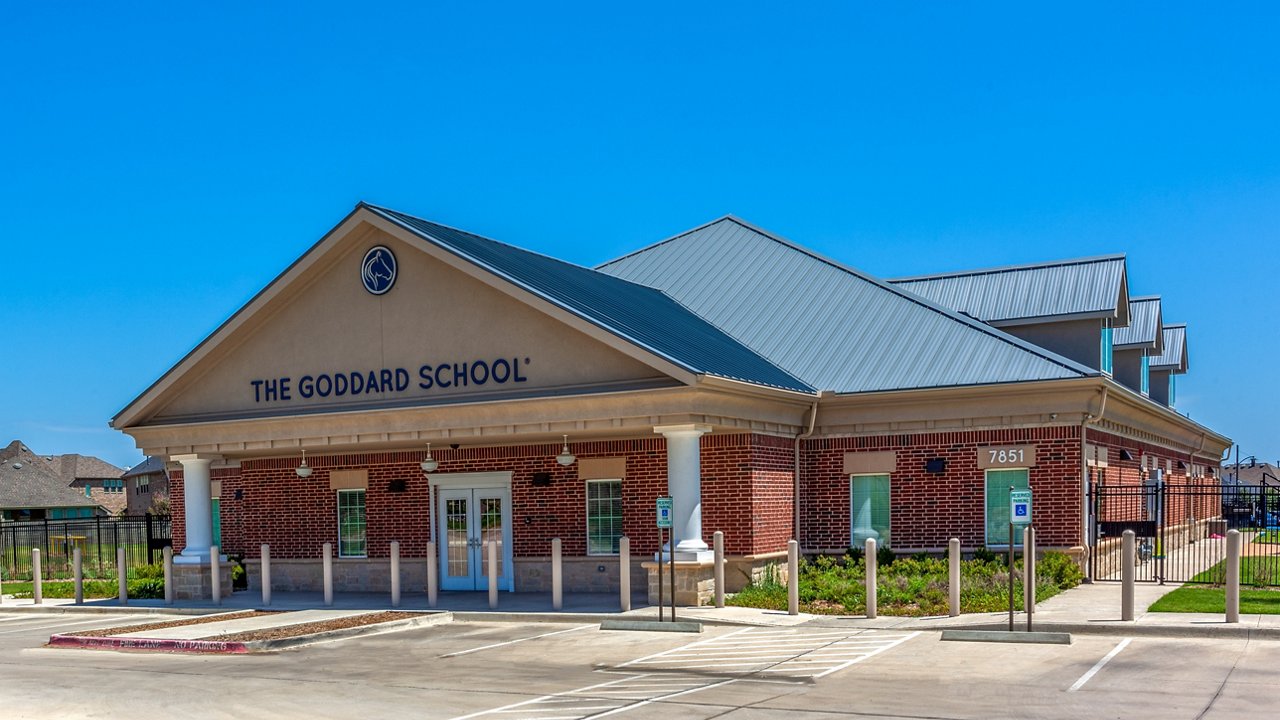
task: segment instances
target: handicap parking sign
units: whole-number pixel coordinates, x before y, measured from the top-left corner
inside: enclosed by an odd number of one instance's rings
[[[1030,490],[1013,490],[1010,495],[1010,516],[1012,524],[1023,525],[1031,524],[1031,515],[1032,495]]]
[[[656,499],[656,526],[659,528],[672,528],[672,523],[671,513],[672,505],[672,497],[660,497]]]

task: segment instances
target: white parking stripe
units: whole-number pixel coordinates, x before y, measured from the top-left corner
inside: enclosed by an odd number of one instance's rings
[[[1083,675],[1066,691],[1069,692],[1075,692],[1085,685],[1095,674],[1130,643],[1133,638],[1125,638],[1114,648]]]
[[[595,624],[578,626],[573,628],[551,632],[483,646],[438,656],[441,658],[450,658],[494,648],[506,646],[526,641],[573,632],[597,626]]]
[[[110,624],[120,622],[120,618],[96,618],[96,619],[77,622],[62,622],[55,624],[32,627],[25,627],[0,631],[0,635],[4,635],[31,631],[51,629],[97,623],[104,623],[109,626]]]

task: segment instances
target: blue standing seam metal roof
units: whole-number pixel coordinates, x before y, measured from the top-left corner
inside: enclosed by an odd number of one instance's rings
[[[1098,372],[828,259],[732,217],[726,217],[599,266],[598,270],[661,290],[774,363],[814,387],[844,393],[987,384],[1097,376]]]
[[[1099,257],[893,279],[892,284],[927,298],[939,304],[967,314],[985,322],[996,322],[1067,316],[1094,316],[1115,318],[1115,328],[1128,325],[1127,284],[1124,254]]]
[[[1182,374],[1187,371],[1189,363],[1186,342],[1186,325],[1182,324],[1164,325],[1163,330],[1164,351],[1158,356],[1152,357],[1149,363],[1149,368],[1155,370],[1169,370],[1174,374]]]
[[[494,273],[599,326],[694,373],[716,376],[766,386],[809,393],[817,390],[756,353],[659,290],[576,265],[385,208],[362,203],[364,207],[452,253]]]
[[[1163,340],[1161,302],[1159,296],[1130,298],[1130,323],[1128,327],[1115,329],[1113,337],[1113,345],[1117,349],[1147,348],[1157,355],[1163,351]]]

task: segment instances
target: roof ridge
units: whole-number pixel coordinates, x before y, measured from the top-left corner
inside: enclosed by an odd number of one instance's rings
[[[966,270],[892,278],[886,281],[892,284],[937,280],[978,275],[990,275],[1054,267],[1062,267],[1107,262],[1126,259],[1126,254],[1121,253],[1106,255],[1067,259],[1052,261]]]
[[[1139,302],[1149,302],[1162,300],[1162,296],[1158,295],[1150,295],[1148,296],[1130,296],[1129,301],[1130,303]]]
[[[595,266],[593,269],[598,270],[602,268],[656,248],[685,236],[702,230],[718,223],[726,221],[735,222],[751,229],[755,229],[751,225],[731,214],[726,214],[717,218],[671,236],[642,247],[638,249]]]

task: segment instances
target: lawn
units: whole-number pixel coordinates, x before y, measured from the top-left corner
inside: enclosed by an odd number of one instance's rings
[[[160,564],[132,568],[128,570],[127,590],[129,598],[164,598],[163,568]],[[116,597],[118,593],[118,584],[114,576],[101,579],[85,578],[83,582],[84,596],[88,598],[105,598]],[[42,596],[49,598],[74,598],[74,582],[69,580],[47,580],[42,583]],[[31,598],[33,594],[33,581],[9,581],[3,581],[3,593],[18,598]]]
[[[1148,609],[1152,612],[1179,612],[1226,613],[1225,589],[1221,586],[1225,581],[1225,560],[1195,576],[1191,583],[1204,583],[1200,585],[1188,584],[1162,597]],[[1280,557],[1247,557],[1241,559],[1241,589],[1240,612],[1251,614],[1280,614],[1280,587],[1272,587],[1280,578]]]
[[[886,615],[923,616],[947,614],[948,610],[948,563],[944,558],[910,557],[880,565],[877,576],[877,604],[879,613]],[[841,558],[825,556],[801,563],[799,584],[801,608],[804,612],[824,614],[865,614],[865,564],[861,557],[852,555]],[[1002,559],[988,559],[964,560],[961,572],[961,608],[963,612],[991,612],[1007,610],[1009,603],[1007,564]],[[1046,553],[1039,564],[1036,593],[1037,601],[1042,601],[1078,584],[1082,578],[1081,570],[1063,553]],[[770,572],[762,582],[748,587],[727,600],[730,605],[782,610],[787,607],[787,588]],[[1022,602],[1021,561],[1015,565],[1015,606],[1021,608]]]

